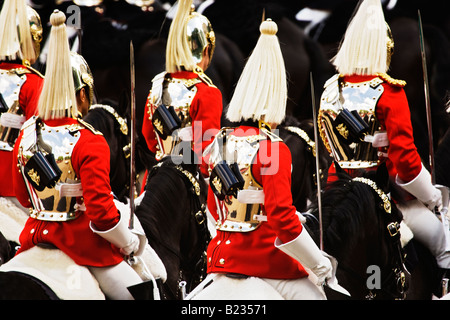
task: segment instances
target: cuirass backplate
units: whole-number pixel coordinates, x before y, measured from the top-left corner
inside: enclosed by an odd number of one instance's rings
[[[223,128],[213,141],[209,150],[210,154],[209,162],[213,165],[222,161],[229,163],[237,163],[240,171],[245,182],[242,191],[250,190],[261,193],[263,199],[263,192],[262,188],[254,179],[251,172],[251,168],[254,161],[260,145],[260,140],[268,138],[263,135],[256,135],[239,137],[231,135],[227,135]],[[254,230],[261,224],[260,220],[255,219],[255,215],[262,215],[262,207],[263,201],[252,203],[243,203],[233,196],[226,196],[223,201],[218,201],[219,209],[223,216],[222,220],[218,221],[217,225],[217,229],[221,231],[234,232],[249,232]],[[227,139],[222,139],[225,135]]]
[[[74,171],[72,164],[72,152],[80,137],[79,129],[84,128],[79,124],[67,125],[63,126],[53,127],[40,123],[40,131],[37,139],[35,134],[31,130],[27,131],[24,135],[19,147],[19,158],[23,169],[29,159],[33,156],[36,149],[36,141],[40,150],[45,153],[53,153],[57,165],[62,172],[60,178],[55,187],[51,188],[46,187],[42,192],[34,189],[30,190],[34,217],[39,219],[39,215],[47,218],[42,220],[65,221],[76,217],[82,203],[81,198],[82,194],[80,182]]]
[[[359,83],[354,83],[339,81],[330,81],[329,86],[326,86],[321,98],[321,102],[319,114],[319,121],[321,125],[321,136],[335,160],[337,160],[342,168],[367,168],[377,166],[379,162],[378,150],[369,142],[364,141],[348,142],[349,129],[337,120],[342,108],[346,108],[350,112],[355,111],[366,123],[369,127],[368,134],[373,135],[380,131],[381,127],[376,116],[376,107],[379,99],[383,92],[382,80],[378,78],[374,78],[373,80]]]

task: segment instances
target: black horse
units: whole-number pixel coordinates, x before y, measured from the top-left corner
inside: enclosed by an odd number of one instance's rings
[[[162,299],[182,299],[181,284],[185,284],[186,293],[198,285],[206,274],[206,249],[211,236],[207,228],[205,205],[207,193],[207,186],[196,164],[189,164],[183,163],[181,157],[165,157],[159,164],[153,167],[149,173],[145,189],[145,193],[140,203],[136,208],[136,214],[142,225],[151,246],[162,260],[167,271],[167,279],[160,289]]]
[[[401,199],[401,193],[390,183],[386,168],[383,164],[377,171],[367,172],[362,179],[351,179],[349,175],[342,172],[338,174],[340,178],[326,187],[322,193],[322,221],[323,247],[324,251],[335,257],[338,262],[337,277],[340,284],[350,292],[352,299],[362,300],[367,299],[388,300],[395,299],[430,299],[433,291],[430,285],[433,281],[432,275],[436,273],[436,266],[430,253],[418,244],[404,248],[401,246],[399,226],[403,216],[388,194],[397,199]],[[315,237],[318,243],[320,229],[318,224],[319,218],[317,200],[311,207],[311,212],[315,218],[309,218],[306,226]]]

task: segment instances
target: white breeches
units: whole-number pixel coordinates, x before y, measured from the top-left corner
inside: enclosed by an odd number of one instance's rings
[[[250,277],[243,279],[228,278],[225,274],[208,274],[204,281],[187,296],[187,299],[200,300],[288,300],[292,299],[303,300],[322,300],[326,299],[324,292],[322,291],[306,277],[305,278],[285,280]]]
[[[295,279],[290,280],[268,279],[262,279],[276,289],[276,291],[280,293],[285,300],[326,300],[326,297],[324,291],[312,282],[306,276],[305,278]]]
[[[139,275],[135,272],[133,268],[124,261],[116,265],[107,267],[88,267],[90,271],[94,276],[98,282],[102,291],[109,299],[116,300],[133,300],[132,296],[128,290],[127,287],[135,285],[142,282],[142,280]]]
[[[446,239],[444,234],[443,225],[436,215],[418,200],[411,200],[406,203],[406,205],[398,205],[398,207],[402,213],[406,224],[412,231],[415,238],[428,248],[435,257],[439,267],[447,269],[450,269],[450,252],[446,250]]]

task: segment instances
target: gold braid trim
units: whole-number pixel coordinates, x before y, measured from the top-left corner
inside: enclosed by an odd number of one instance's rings
[[[368,185],[378,194],[381,199],[383,203],[383,207],[386,213],[391,213],[391,203],[388,195],[385,194],[382,190],[378,188],[377,184],[373,181],[369,179],[361,177],[356,177],[351,180],[355,181],[360,182]]]
[[[103,109],[113,115],[117,122],[119,123],[122,134],[127,135],[128,133],[128,128],[126,120],[120,116],[119,115],[115,110],[113,107],[107,105],[95,104],[96,105],[91,105],[89,109],[91,110],[94,109],[99,108]]]
[[[198,75],[201,80],[208,85],[208,86],[217,88],[213,83],[211,79],[207,76],[201,68],[197,66],[193,71],[194,73]]]
[[[402,80],[395,79],[388,75],[389,74],[383,73],[377,73],[377,76],[386,82],[393,85],[398,87],[402,87],[406,86],[406,81]]]
[[[192,173],[187,170],[184,169],[180,166],[175,166],[176,169],[185,175],[188,180],[189,180],[193,187],[196,195],[199,196],[200,196],[200,185],[199,183]]]
[[[297,127],[292,126],[288,126],[284,128],[297,135],[307,143],[307,144],[311,149],[312,153],[315,158],[316,155],[315,146],[315,142],[312,140],[310,138],[306,132],[302,129]]]
[[[98,135],[103,135],[103,133],[95,129],[93,126],[82,119],[80,118],[77,119],[80,125],[81,123],[82,127],[81,128],[79,127],[78,129],[85,128],[92,132],[93,134]]]
[[[325,129],[322,124],[323,110],[319,109],[317,118],[318,128],[319,134],[328,152],[331,153],[331,148],[326,137]]]

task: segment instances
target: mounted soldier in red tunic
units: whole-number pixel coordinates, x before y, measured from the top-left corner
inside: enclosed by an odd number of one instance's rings
[[[203,175],[206,177],[208,173],[206,166],[202,160],[202,152],[220,128],[220,122],[222,111],[222,98],[221,93],[204,72],[208,67],[212,59],[215,47],[215,34],[208,19],[204,16],[195,12],[192,6],[192,0],[179,1],[176,15],[171,25],[168,38],[166,52],[166,71],[159,74],[152,80],[152,86],[146,104],[146,113],[144,117],[142,131],[148,146],[158,161],[168,154],[185,155],[185,161],[190,160],[190,149],[194,151],[197,160],[201,165]]]
[[[15,168],[12,152],[20,129],[24,122],[31,117],[37,114],[37,105],[43,82],[43,76],[37,71],[31,67],[39,56],[40,50],[40,42],[42,38],[42,27],[39,15],[30,7],[26,5],[25,0],[6,0],[3,4],[0,17],[0,71],[0,164],[1,177],[6,181],[12,181],[12,173]],[[13,200],[14,194],[13,189],[7,182],[0,185],[0,196],[9,197]]]
[[[348,27],[338,52],[332,60],[338,73],[326,82],[322,96],[318,119],[321,136],[335,162],[342,168],[354,176],[358,174],[358,169],[372,170],[385,163],[392,179],[410,195],[407,203],[398,205],[403,214],[404,222],[413,232],[415,238],[425,244],[435,257],[440,268],[450,269],[450,253],[442,224],[432,210],[442,205],[442,192],[434,186],[429,172],[422,163],[414,142],[410,111],[404,89],[405,81],[392,79],[387,73],[394,49],[394,41],[389,27],[385,21],[380,0],[366,0],[361,2]],[[329,180],[333,180],[333,173],[337,170],[333,164],[329,172]]]

